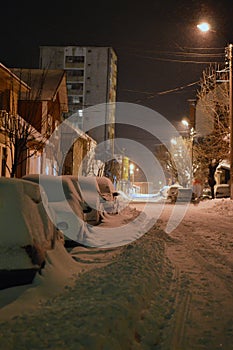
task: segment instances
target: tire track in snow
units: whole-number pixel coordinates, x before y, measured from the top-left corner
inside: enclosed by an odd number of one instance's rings
[[[184,220],[173,234],[172,237],[176,239],[178,244],[167,244],[167,255],[174,266],[176,271],[179,271],[177,285],[177,291],[174,304],[175,310],[173,321],[174,334],[171,343],[171,349],[218,349],[222,348],[227,349],[231,349],[233,333],[232,327],[228,325],[232,324],[233,304],[232,297],[233,293],[232,282],[230,277],[232,273],[232,264],[230,259],[225,253],[224,247],[220,251],[211,247],[207,239],[203,238],[201,227],[205,226],[201,223],[192,217],[192,222]],[[213,230],[206,231],[207,224],[204,231],[208,238],[211,233],[214,235]],[[192,298],[188,297],[190,289],[192,292]],[[215,227],[215,235],[219,227]],[[181,284],[186,280],[186,286]]]

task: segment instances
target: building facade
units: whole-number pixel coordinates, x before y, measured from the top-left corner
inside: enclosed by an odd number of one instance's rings
[[[107,149],[112,155],[114,152],[115,116],[115,112],[114,108],[107,109],[106,107],[103,126],[90,130],[86,130],[85,124],[84,109],[99,104],[116,102],[117,70],[117,55],[111,47],[102,47],[90,46],[86,47],[78,46],[40,46],[40,60],[39,64],[41,69],[64,69],[66,74],[69,112],[67,116],[75,115],[77,119],[77,124],[80,129],[83,130],[99,143],[106,140]]]
[[[30,131],[33,135],[37,134],[35,138],[26,144],[28,145],[26,152],[31,154],[25,157],[24,167],[21,167],[21,172],[18,172],[18,178],[29,173],[43,173],[56,175],[58,171],[59,163],[58,157],[59,143],[58,139],[53,138],[54,144],[50,147],[45,147],[45,143],[62,122],[64,114],[68,112],[68,102],[66,84],[66,76],[63,70],[47,70],[39,69],[17,68],[11,68],[11,71],[30,86],[30,91],[20,94],[18,100],[18,112],[27,123],[31,125],[30,130],[34,127],[34,132]]]
[[[19,122],[18,111],[18,101],[20,93],[27,93],[30,89],[28,85],[17,77],[12,71],[0,63],[0,176],[8,177],[12,176],[13,170],[13,166],[12,165],[14,161],[14,147],[13,143],[14,139],[17,139],[16,130],[17,123]]]

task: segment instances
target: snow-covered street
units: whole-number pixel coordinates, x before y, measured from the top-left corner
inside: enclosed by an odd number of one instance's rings
[[[165,228],[174,206],[168,204],[163,207],[155,225],[144,235],[132,243],[115,248],[94,248],[76,247],[69,254],[60,244],[55,250],[49,252],[46,265],[42,275],[37,277],[32,286],[18,287],[0,291],[0,348],[8,350],[40,349],[117,350],[157,349],[164,350],[220,349],[231,350],[233,342],[233,284],[232,280],[233,264],[233,240],[232,236],[233,204],[230,199],[217,199],[202,202],[197,205],[190,204],[181,222],[170,234],[166,233]],[[125,215],[120,215],[121,220],[113,219],[112,226],[124,225],[132,218],[136,217],[136,210],[143,210],[144,203],[133,203]],[[149,205],[148,215],[152,217],[155,212],[157,217],[160,210],[156,202]],[[110,225],[112,219],[108,219],[106,226]]]

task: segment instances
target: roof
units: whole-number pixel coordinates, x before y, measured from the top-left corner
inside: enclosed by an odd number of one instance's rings
[[[59,96],[60,102],[63,107],[63,111],[68,111],[68,103],[66,83],[66,78],[65,71],[56,69],[52,70],[38,69],[13,68],[12,67],[11,71],[31,87],[31,92],[23,97],[24,99],[46,101],[54,101],[59,91]]]
[[[26,91],[27,91],[30,89],[29,87],[24,81],[20,80],[18,76],[14,74],[11,70],[6,67],[1,63],[0,64],[0,91],[7,89],[12,89],[14,88],[18,90],[20,85],[21,92]]]

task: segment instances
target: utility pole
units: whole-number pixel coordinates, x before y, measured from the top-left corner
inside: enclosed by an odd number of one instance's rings
[[[233,74],[232,69],[233,71],[232,62],[232,48],[233,44],[228,44],[225,50],[229,65],[229,115],[230,135],[230,199],[233,200]],[[216,32],[216,31],[211,29],[211,27],[208,23],[204,22],[199,24],[198,23],[197,27],[201,32],[205,33],[209,31]]]
[[[230,134],[230,195],[231,201],[233,198],[233,83],[232,64],[232,44],[229,44],[227,48],[227,55],[229,63],[229,114]]]

